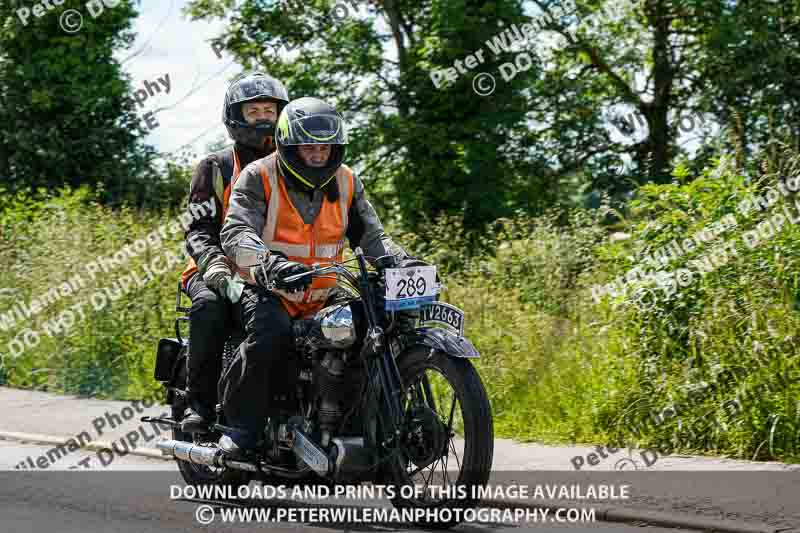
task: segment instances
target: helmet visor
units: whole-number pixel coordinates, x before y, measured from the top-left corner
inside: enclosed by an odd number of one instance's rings
[[[278,125],[278,142],[285,145],[322,144],[336,144],[343,145],[348,143],[347,132],[341,118],[336,115],[316,114],[308,117],[297,118],[290,120],[283,114],[279,120]]]

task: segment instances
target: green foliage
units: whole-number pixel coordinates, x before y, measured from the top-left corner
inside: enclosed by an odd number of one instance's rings
[[[734,156],[722,157],[696,177],[677,167],[674,183],[642,187],[630,211],[613,233],[599,223],[602,214],[575,213],[568,225],[553,224],[553,217],[521,218],[502,224],[491,252],[458,259],[463,266],[450,271],[445,299],[467,310],[467,334],[483,355],[476,363],[490,394],[499,436],[551,442],[586,442],[658,447],[667,453],[674,451],[722,454],[751,459],[795,460],[800,457],[800,352],[797,337],[800,258],[800,198],[780,193],[766,212],[743,211],[743,200],[760,196],[776,198],[769,188],[800,172],[800,157],[795,149],[770,150],[754,166],[766,169],[757,180],[747,179],[736,169]],[[634,284],[627,297],[610,295],[596,302],[591,287],[625,275],[633,266],[645,266],[644,257],[675,240],[683,243],[687,238],[714,227],[720,236],[669,262],[667,269],[693,268],[696,276],[688,286],[675,285],[674,295],[655,283]],[[426,243],[430,257],[447,258],[462,241],[463,230],[452,224],[438,224],[439,228],[451,227],[451,234]],[[786,222],[770,237],[755,243],[755,234],[771,232],[764,222],[786,208],[796,223]],[[702,276],[696,267],[711,250],[714,270]],[[636,306],[635,288],[647,288],[656,297]],[[726,239],[737,252],[726,259],[715,250]],[[734,216],[737,226],[717,225],[722,218]]]
[[[286,83],[291,97],[315,96],[332,101],[344,115],[352,131],[347,163],[359,170],[378,206],[399,216],[405,228],[420,232],[428,221],[442,215],[459,216],[467,231],[481,230],[500,216],[512,216],[517,208],[533,214],[555,204],[567,203],[569,194],[560,194],[571,186],[546,173],[546,158],[530,155],[530,146],[520,142],[528,128],[526,95],[531,77],[541,67],[537,65],[507,83],[499,80],[492,97],[481,97],[472,90],[473,76],[483,70],[496,73],[499,65],[517,56],[511,50],[494,56],[484,42],[507,29],[511,23],[521,24],[526,18],[518,1],[505,0],[487,3],[462,0],[439,2],[420,0],[365,5],[346,2],[348,16],[331,23],[335,0],[305,2],[301,11],[284,2],[265,3],[248,0],[234,8],[229,1],[199,0],[190,3],[189,14],[200,19],[227,17],[226,8],[234,9],[229,27],[219,40],[244,66],[265,69]],[[450,67],[482,48],[486,64],[437,89],[431,79],[431,71]],[[284,48],[303,50],[295,59]]]
[[[673,241],[681,242],[708,229],[718,237],[671,261],[666,268],[671,272],[691,271],[693,275],[675,278],[683,283],[644,283],[649,293],[646,304],[635,305],[635,298],[611,297],[592,310],[602,327],[620,332],[629,342],[630,352],[615,354],[635,358],[638,387],[624,392],[624,400],[615,408],[604,411],[601,421],[617,439],[636,438],[642,443],[674,449],[710,451],[762,459],[800,457],[800,423],[797,400],[800,389],[800,361],[796,333],[800,321],[795,308],[800,261],[798,197],[782,185],[787,179],[800,175],[800,158],[794,150],[784,151],[760,165],[776,169],[750,182],[724,161],[691,182],[643,187],[630,222],[630,232],[635,238],[623,244],[607,245],[597,254],[604,258],[593,273],[604,272],[607,279],[624,274],[645,255]],[[755,198],[767,197],[773,202],[765,210],[744,208]],[[737,223],[726,231],[716,224],[725,216]],[[789,195],[778,193],[779,182]],[[724,242],[728,253],[720,251]]]
[[[46,10],[42,17],[31,15],[24,26],[15,14],[17,8],[34,8],[30,1],[5,1],[5,19],[0,28],[0,175],[10,190],[88,185],[103,191],[104,201],[119,203],[141,197],[140,191],[153,181],[149,162],[154,151],[140,142],[145,133],[131,97],[130,80],[113,54],[117,49],[129,46],[134,37],[130,30],[136,12],[130,0],[122,1],[95,18],[85,13],[85,1],[67,0]],[[81,31],[69,34],[60,27],[60,17],[66,9],[76,9],[84,13]]]
[[[786,210],[800,220],[800,199],[770,192],[770,186],[800,173],[800,154],[789,148],[770,150],[756,166],[765,170],[757,179],[747,179],[726,156],[697,176],[680,167],[674,171],[674,183],[642,187],[630,211],[613,230],[603,225],[604,210],[515,217],[498,221],[491,231],[477,240],[456,217],[435,219],[419,234],[391,232],[411,253],[443,266],[444,299],[466,310],[466,333],[483,355],[475,363],[489,392],[498,436],[552,442],[587,442],[661,447],[666,450],[714,453],[747,458],[793,460],[798,458],[800,375],[797,300],[800,265],[800,228],[787,221],[770,236],[765,221]],[[174,289],[178,265],[141,288],[136,288],[100,311],[86,307],[87,317],[61,336],[42,335],[40,344],[17,358],[4,357],[0,380],[12,386],[120,397],[157,393],[151,378],[155,341],[172,330]],[[0,256],[13,258],[0,276],[2,313],[16,302],[30,302],[100,257],[107,257],[169,220],[167,211],[158,216],[124,207],[113,211],[97,202],[96,195],[82,190],[36,195],[2,196]],[[647,255],[675,240],[682,241],[732,215],[738,224],[666,265],[671,271],[690,266],[725,239],[733,243],[727,260],[712,252],[714,269],[671,292],[646,279],[632,282],[633,288],[646,288],[656,295],[649,306],[636,306],[632,298],[611,294],[595,302],[591,287],[624,275]],[[140,270],[158,251],[149,251],[108,272],[101,272],[80,293],[58,300],[22,326],[39,329],[80,299],[112,284],[131,268]],[[743,200],[757,196],[774,199],[765,212],[743,211]],[[19,329],[0,332],[3,354]],[[165,245],[174,251],[180,244],[180,236],[171,234]],[[761,231],[762,243],[750,240]]]
[[[159,388],[152,379],[156,341],[162,336],[171,334],[174,315],[170,307],[174,301],[177,276],[186,261],[179,252],[184,232],[167,227],[162,238],[158,227],[175,221],[175,215],[166,210],[156,213],[123,207],[113,210],[98,202],[98,194],[85,189],[40,194],[35,198],[24,192],[4,199],[0,217],[0,256],[4,258],[4,267],[0,275],[0,345],[2,376],[6,384],[17,387],[112,397],[142,397],[144,393],[155,394]],[[15,358],[10,342],[23,339],[25,331],[37,331],[40,340]],[[145,284],[121,285],[132,272],[144,281],[147,276],[144,265],[150,265],[154,277]],[[117,256],[118,263],[111,262],[120,251],[142,238],[148,244],[145,249],[131,247],[130,257]],[[14,313],[15,306],[20,303],[33,310],[29,318]],[[70,312],[74,318],[74,325],[67,327]],[[39,301],[38,313],[33,308],[33,301]],[[16,318],[10,328],[8,316]]]
[[[580,205],[581,196],[590,190],[603,191],[618,199],[645,183],[669,183],[671,169],[680,163],[694,174],[708,163],[712,151],[705,145],[695,152],[687,149],[687,136],[708,144],[715,123],[733,132],[721,142],[726,149],[742,146],[746,153],[763,146],[774,130],[797,130],[800,101],[797,96],[800,9],[797,3],[729,2],[722,0],[678,0],[629,2],[585,0],[558,2],[540,0],[477,2],[471,0],[379,2],[356,8],[350,2],[342,19],[333,19],[334,0],[319,0],[305,3],[244,1],[238,5],[226,0],[193,0],[187,9],[195,19],[224,18],[232,22],[218,41],[245,66],[263,68],[287,82],[292,96],[315,95],[335,102],[355,131],[348,161],[364,173],[379,206],[416,233],[439,215],[459,216],[466,231],[480,233],[499,218],[544,213],[548,209]],[[486,43],[528,23],[535,28],[529,38],[495,54]],[[628,107],[616,120],[631,121],[638,114],[643,139],[614,132],[614,108],[621,103]],[[471,86],[478,73],[493,74],[497,83],[493,94],[479,97]],[[524,54],[530,59],[530,68],[507,80],[500,74]],[[679,117],[701,115],[706,124],[682,135]],[[447,68],[456,79],[435,87],[430,73]],[[483,51],[485,60],[469,69],[468,56]]]

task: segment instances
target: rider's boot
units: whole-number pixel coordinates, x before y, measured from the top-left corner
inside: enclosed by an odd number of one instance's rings
[[[207,433],[214,421],[211,411],[197,402],[191,402],[191,406],[186,409],[181,425],[181,431],[188,433]]]

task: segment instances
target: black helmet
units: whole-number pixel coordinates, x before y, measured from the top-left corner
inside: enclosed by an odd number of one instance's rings
[[[292,177],[310,188],[322,188],[330,182],[342,163],[348,141],[346,127],[342,118],[334,107],[317,98],[306,97],[291,101],[283,110],[278,120],[276,142],[280,165],[285,175]],[[299,156],[297,146],[310,144],[333,144],[328,163],[323,167],[307,167]]]
[[[263,149],[266,137],[274,135],[275,123],[268,120],[260,121],[252,125],[246,122],[242,112],[242,104],[246,102],[263,100],[276,102],[278,116],[289,100],[287,91],[284,85],[278,80],[260,72],[256,72],[242,77],[236,80],[231,84],[226,92],[223,110],[223,121],[231,138],[238,143],[254,149]]]

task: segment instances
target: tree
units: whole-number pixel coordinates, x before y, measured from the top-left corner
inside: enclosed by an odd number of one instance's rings
[[[525,81],[538,66],[516,77],[512,83],[499,83],[490,98],[477,95],[472,86],[476,69],[437,89],[431,78],[432,71],[443,69],[486,47],[485,42],[524,18],[520,4],[514,0],[492,1],[461,0],[446,2],[423,0],[390,0],[374,2],[356,12],[354,2],[335,5],[330,1],[305,2],[302,11],[289,6],[246,0],[226,15],[233,2],[200,0],[190,3],[190,14],[197,18],[230,17],[230,25],[215,44],[223,46],[248,68],[264,68],[287,84],[292,98],[311,94],[333,102],[344,115],[351,128],[352,140],[348,158],[367,182],[370,192],[385,213],[394,207],[411,228],[442,213],[462,212],[467,227],[475,229],[520,207],[533,210],[555,202],[559,191],[557,182],[544,184],[533,177],[546,166],[524,155],[528,149],[519,142],[525,123]],[[495,70],[500,63],[515,59],[516,53],[506,50],[494,57],[486,51],[486,70]],[[287,49],[301,51],[298,57]]]
[[[765,124],[770,116],[797,129],[800,98],[797,79],[800,51],[797,3],[729,0],[580,0],[568,17],[547,16],[544,27],[558,35],[558,44],[542,58],[555,66],[545,71],[534,91],[541,105],[534,112],[534,120],[549,125],[563,165],[569,169],[570,161],[585,162],[594,182],[604,189],[623,190],[645,182],[665,183],[671,180],[670,169],[676,156],[688,154],[678,143],[680,118],[705,114],[724,127],[740,131],[740,144],[753,146],[752,142],[765,142],[770,134]],[[603,133],[605,117],[600,111],[623,103],[641,119],[647,133],[637,142],[619,143]],[[618,165],[626,155],[635,162],[626,184],[607,170]],[[553,11],[552,1],[532,0],[544,15]],[[708,154],[701,149],[699,162],[707,163]],[[558,117],[553,116],[552,109],[558,109]]]
[[[245,0],[236,7],[227,0],[193,0],[189,12],[197,18],[230,17],[230,26],[217,42],[248,67],[264,67],[287,82],[293,96],[314,95],[332,100],[355,128],[353,154],[385,210],[395,207],[412,229],[437,213],[463,213],[466,227],[474,229],[519,209],[535,215],[548,207],[566,204],[586,188],[605,190],[623,199],[641,183],[668,183],[676,158],[691,155],[680,143],[681,118],[708,116],[707,122],[741,130],[740,141],[749,145],[766,140],[764,124],[769,118],[797,125],[800,96],[798,89],[798,4],[729,0],[445,0],[373,0],[356,15],[351,8],[347,17],[329,1],[304,2],[304,11],[282,4]],[[487,60],[436,88],[431,78],[432,71],[454,66],[479,50]],[[471,83],[478,72],[493,73],[498,82],[493,95],[477,96]],[[526,42],[500,46],[498,39],[529,23],[538,33]],[[708,161],[709,151],[700,149],[691,163],[700,167]],[[642,135],[626,138],[617,133],[639,127]],[[781,31],[778,43],[787,50],[781,55],[770,48]],[[710,129],[697,129],[703,143],[709,140]],[[523,53],[531,57],[526,69],[520,62]],[[621,117],[613,111],[621,105],[627,110]],[[740,127],[735,112],[748,118]]]
[[[136,13],[130,2],[124,1],[94,17],[87,13],[83,1],[68,0],[59,6],[54,4],[40,18],[29,12],[24,25],[16,10],[32,8],[30,1],[2,0],[13,16],[4,18],[0,26],[0,174],[13,190],[26,187],[91,186],[105,188],[105,198],[112,201],[139,195],[147,173],[152,150],[142,145],[141,140],[145,134],[131,98],[130,82],[113,56],[114,49],[130,46],[133,36],[130,31],[131,22]],[[69,34],[60,24],[62,15],[68,8],[82,12],[82,29]]]

